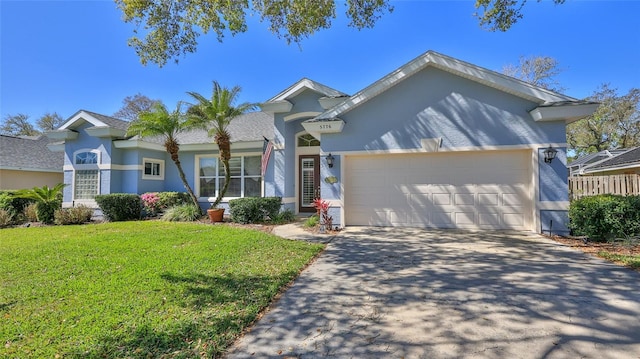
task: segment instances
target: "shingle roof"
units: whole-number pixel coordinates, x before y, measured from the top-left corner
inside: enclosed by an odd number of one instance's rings
[[[625,152],[611,158],[605,161],[599,163],[593,166],[589,167],[589,171],[596,170],[596,169],[601,170],[607,168],[617,167],[634,163],[640,162],[640,147],[636,147],[631,149],[630,149]]]
[[[241,115],[232,120],[228,128],[232,143],[258,141],[262,141],[264,137],[272,139],[274,135],[273,120],[272,116],[264,112],[252,112]],[[208,136],[207,130],[193,130],[179,134],[177,140],[182,145],[191,144],[213,143],[213,138]],[[147,142],[162,143],[162,138],[144,138],[143,140]]]
[[[22,169],[63,172],[64,154],[60,152],[52,152],[47,147],[49,140],[46,136],[28,137],[17,137],[0,135],[0,168],[7,169]]]

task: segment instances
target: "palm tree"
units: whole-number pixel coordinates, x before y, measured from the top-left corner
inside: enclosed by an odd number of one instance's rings
[[[36,213],[37,219],[41,222],[49,224],[49,223],[53,223],[55,210],[60,208],[62,203],[62,191],[66,184],[60,183],[51,188],[46,185],[42,187],[34,187],[31,189],[25,189],[19,190],[14,193],[14,197],[29,199],[36,201]]]
[[[192,128],[185,115],[181,110],[181,103],[177,104],[176,108],[173,112],[169,112],[164,104],[160,102],[155,102],[150,111],[140,113],[136,120],[132,121],[128,128],[127,134],[130,136],[135,135],[142,137],[152,137],[157,136],[163,138],[163,144],[167,152],[176,166],[181,180],[191,199],[194,205],[199,208],[198,200],[187,180],[181,165],[179,158],[179,152],[180,146],[177,140],[177,135]]]
[[[214,136],[214,142],[219,146],[219,155],[223,165],[225,174],[225,182],[211,208],[217,207],[226,193],[230,182],[230,178],[229,161],[231,157],[231,139],[227,129],[230,123],[234,118],[247,112],[255,108],[255,104],[245,102],[236,106],[235,103],[241,90],[240,86],[235,86],[231,89],[221,86],[217,81],[213,81],[213,96],[209,99],[196,92],[187,92],[196,102],[187,110],[187,114],[195,127],[209,128],[209,136]]]

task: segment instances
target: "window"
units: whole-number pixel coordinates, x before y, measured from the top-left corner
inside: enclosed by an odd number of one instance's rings
[[[152,159],[147,158],[143,158],[143,168],[142,177],[143,179],[160,180],[164,180],[164,164],[165,164],[164,160]]]
[[[98,193],[98,170],[75,170],[75,181],[74,200],[93,199]]]
[[[97,164],[98,162],[98,155],[96,152],[86,151],[84,152],[80,152],[75,154],[75,164],[79,165],[90,164]]]
[[[243,156],[241,157],[232,157],[229,162],[229,167],[231,178],[225,197],[257,197],[261,196],[261,187],[262,182],[261,173],[261,156]],[[198,183],[197,191],[199,197],[216,197],[217,193],[224,185],[225,178],[224,167],[217,157],[212,157],[202,156],[198,158]]]
[[[100,177],[98,166],[100,162],[99,151],[95,150],[81,150],[74,153],[74,165],[73,200],[92,200],[100,193],[99,189]]]
[[[303,134],[298,137],[297,143],[298,147],[309,147],[320,146],[320,141],[318,140],[310,134]]]

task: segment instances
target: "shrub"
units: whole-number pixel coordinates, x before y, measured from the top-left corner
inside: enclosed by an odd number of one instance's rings
[[[569,209],[570,227],[575,235],[586,236],[590,239],[596,241],[603,241],[640,235],[640,196],[635,196],[598,195],[587,197],[572,201]]]
[[[276,217],[272,219],[272,223],[277,224],[282,224],[294,222],[296,218],[295,214],[291,209],[287,209],[285,210],[280,212]]]
[[[12,224],[12,220],[13,216],[10,212],[4,209],[0,209],[0,228],[3,228],[8,226]]]
[[[36,202],[36,213],[38,221],[49,224],[49,223],[53,223],[55,210],[61,207],[62,201],[62,191],[65,185],[60,183],[51,188],[47,186],[39,187],[34,187],[31,189],[25,189],[16,191],[13,196],[17,198],[20,198],[32,200]]]
[[[243,224],[264,222],[265,220],[278,218],[277,217],[280,211],[281,203],[281,197],[266,197],[262,198],[258,197],[249,197],[245,198],[240,198],[229,201],[229,207],[232,221]]]
[[[59,225],[82,224],[90,221],[93,214],[93,209],[81,204],[76,207],[72,208],[65,208],[56,210],[54,214],[54,223]]]
[[[307,228],[312,228],[318,225],[319,223],[319,217],[316,213],[305,220],[303,226]]]
[[[188,193],[184,192],[157,192],[158,199],[158,203],[159,209],[165,209],[181,205],[188,204],[192,204],[191,198],[189,197]]]
[[[137,194],[117,193],[112,194],[98,195],[94,198],[101,209],[105,218],[110,221],[123,221],[140,219],[142,210],[142,200]]]
[[[32,222],[36,222],[37,220],[36,207],[36,203],[31,203],[25,207],[23,212],[25,217],[27,221]]]
[[[188,222],[198,220],[201,216],[201,209],[192,204],[184,204],[172,207],[167,209],[164,213],[162,217],[162,221],[175,221]]]
[[[143,204],[144,211],[146,216],[153,216],[157,214],[160,208],[160,204],[158,194],[154,192],[148,192],[150,193],[145,193],[140,196]]]
[[[17,191],[0,191],[0,209],[3,209],[12,213],[14,216],[23,212],[25,207],[30,204],[34,203],[34,200],[25,198],[20,198],[15,196],[14,193]]]

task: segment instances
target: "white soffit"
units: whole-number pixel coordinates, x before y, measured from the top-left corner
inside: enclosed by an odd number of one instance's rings
[[[564,120],[567,124],[592,115],[598,108],[599,104],[595,103],[576,104],[568,103],[570,104],[561,105],[539,106],[529,112],[532,117],[535,121],[553,121]]]

